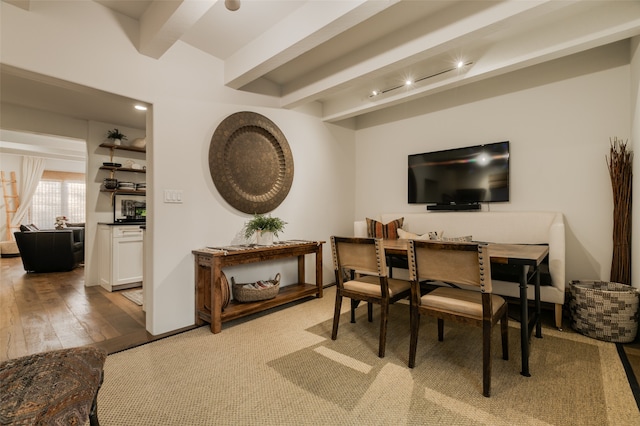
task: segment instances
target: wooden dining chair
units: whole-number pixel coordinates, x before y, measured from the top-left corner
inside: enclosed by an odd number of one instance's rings
[[[408,366],[414,368],[417,346],[420,315],[427,315],[437,318],[438,330],[438,340],[443,342],[444,320],[452,320],[482,328],[483,354],[483,395],[489,398],[491,383],[491,339],[493,327],[499,320],[501,324],[502,350],[503,359],[508,360],[508,315],[507,303],[501,296],[492,294],[490,260],[486,245],[467,243],[438,242],[410,240],[408,252],[410,278],[412,283],[411,300],[411,330],[409,359]],[[424,279],[477,287],[479,291],[447,287],[439,287],[427,294],[421,296],[419,283]]]
[[[411,285],[409,281],[389,278],[387,268],[382,239],[342,237],[332,236],[331,242],[337,289],[332,334],[331,339],[336,341],[343,297],[351,298],[351,322],[355,324],[355,310],[361,301],[367,302],[368,308],[368,320],[372,323],[372,304],[378,304],[381,308],[379,347],[378,357],[383,358],[385,354],[386,339],[389,305],[401,299],[409,297],[411,290]]]

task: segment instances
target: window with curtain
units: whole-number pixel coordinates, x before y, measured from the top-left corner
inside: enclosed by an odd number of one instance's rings
[[[33,199],[29,214],[29,223],[33,223],[41,229],[50,229],[54,227],[56,216],[66,216],[71,223],[85,223],[85,198],[86,192],[85,175],[81,173],[50,171],[45,170],[36,190]]]

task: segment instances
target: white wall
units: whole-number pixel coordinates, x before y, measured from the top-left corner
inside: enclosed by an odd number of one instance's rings
[[[87,121],[47,111],[45,111],[8,104],[3,104],[2,109],[1,125],[3,130],[24,131],[35,134],[54,135],[81,140],[86,140],[87,136]],[[3,1],[0,5],[2,13],[8,7]],[[0,58],[4,62],[5,56],[2,51]],[[2,34],[4,34],[4,28],[2,28]],[[0,46],[4,47],[4,43]]]
[[[629,43],[621,43],[458,89],[427,99],[359,119],[356,140],[356,219],[384,212],[425,211],[425,205],[407,205],[407,154],[507,140],[511,141],[510,202],[491,204],[491,210],[527,211],[546,210],[564,212],[566,224],[567,279],[609,279],[612,251],[612,191],[605,158],[609,153],[610,137],[617,136],[627,140],[630,136],[631,118],[629,107],[630,80]]]
[[[636,259],[635,266],[632,260],[632,285],[640,289],[640,263],[636,260],[640,258],[640,37],[635,37],[632,41],[630,48],[631,52],[631,79],[630,102],[630,108],[632,120],[632,128],[630,142],[631,147],[634,149],[634,155],[633,166],[634,174],[632,182],[632,197],[635,201],[632,205],[632,259]]]
[[[273,213],[289,223],[281,238],[328,239],[332,233],[351,232],[353,216],[353,192],[354,132],[319,120],[317,111],[288,111],[279,109],[277,99],[235,91],[223,86],[223,70],[220,62],[182,43],[177,43],[159,61],[139,55],[132,40],[137,40],[137,24],[128,18],[114,15],[95,2],[32,2],[29,12],[1,2],[1,60],[9,65],[140,100],[152,105],[147,131],[147,202],[148,208],[147,259],[151,265],[144,280],[152,289],[151,300],[147,301],[147,329],[154,335],[194,324],[194,272],[192,250],[208,245],[229,244],[250,216],[238,212],[221,199],[211,180],[207,160],[209,142],[216,127],[228,114],[248,109],[266,115],[279,126],[290,143],[295,165],[294,182],[287,198]],[[284,284],[295,281],[295,261],[227,272],[240,280],[253,279],[282,270]],[[166,204],[161,201],[164,189],[180,189],[184,191],[184,204]],[[329,246],[324,247],[324,284],[333,281]],[[313,271],[309,265],[306,280],[313,281]]]

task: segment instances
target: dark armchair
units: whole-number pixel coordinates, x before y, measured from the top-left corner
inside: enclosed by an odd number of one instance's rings
[[[15,238],[22,260],[24,268],[28,272],[52,272],[72,270],[84,261],[84,228],[67,228],[60,230],[42,230],[14,232]]]

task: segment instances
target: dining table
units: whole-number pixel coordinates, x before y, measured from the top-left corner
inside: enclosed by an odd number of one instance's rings
[[[491,264],[517,265],[520,269],[519,277],[520,303],[521,359],[521,374],[527,377],[531,376],[529,366],[530,344],[530,337],[535,326],[536,331],[535,336],[542,339],[542,331],[540,319],[541,315],[540,288],[540,265],[549,252],[548,245],[524,244],[482,243],[487,245]],[[409,240],[403,239],[384,239],[385,256],[407,257]],[[528,283],[534,284],[534,310],[530,319],[527,292]]]

